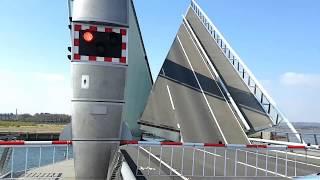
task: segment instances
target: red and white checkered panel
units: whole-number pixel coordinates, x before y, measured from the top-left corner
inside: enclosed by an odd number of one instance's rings
[[[94,61],[107,62],[119,64],[127,64],[127,29],[125,28],[111,27],[107,26],[95,25],[89,25],[85,24],[75,23],[73,26],[74,33],[73,36],[73,56],[72,61],[76,62],[81,61]],[[111,32],[120,33],[122,36],[122,49],[121,58],[108,57],[90,56],[80,55],[79,52],[79,47],[80,41],[79,43],[80,30],[86,30],[102,32]]]

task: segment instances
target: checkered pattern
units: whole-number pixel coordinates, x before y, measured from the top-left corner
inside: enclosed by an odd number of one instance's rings
[[[74,33],[73,36],[73,61],[77,62],[78,61],[94,61],[107,62],[121,64],[127,64],[127,29],[125,28],[110,27],[106,26],[95,25],[91,25],[75,23],[73,26]],[[122,49],[121,58],[108,57],[90,56],[80,55],[79,52],[79,46],[80,42],[79,38],[80,30],[86,30],[102,32],[111,32],[120,33],[122,36]]]

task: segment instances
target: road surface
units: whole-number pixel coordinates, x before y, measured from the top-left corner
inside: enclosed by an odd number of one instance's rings
[[[201,43],[206,52],[214,66],[217,70],[228,89],[228,90],[249,124],[254,130],[258,130],[271,127],[272,123],[269,117],[265,112],[263,108],[255,97],[250,91],[248,87],[243,81],[228,59],[224,54],[221,49],[215,41],[211,36],[192,9],[190,8],[187,13],[186,18],[192,28],[198,39]]]
[[[186,26],[182,24],[172,46],[162,67],[159,75],[151,93],[146,109],[141,118],[142,121],[169,127],[180,130],[181,138],[183,142],[209,142],[216,143],[220,141],[226,144],[231,143],[244,144],[248,144],[249,141],[239,122],[238,118],[231,106],[221,88],[215,79],[205,59],[197,47],[189,32],[187,31]]]

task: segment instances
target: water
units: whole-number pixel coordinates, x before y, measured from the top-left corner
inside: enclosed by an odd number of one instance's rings
[[[27,147],[14,147],[13,149],[11,158],[6,168],[6,172],[10,172],[12,168],[14,173],[15,172],[24,172],[26,168],[28,170],[35,168],[56,163],[67,159],[67,152],[68,150],[68,159],[73,158],[72,150],[72,146],[69,146],[67,150],[67,146],[49,146],[45,147],[46,146],[42,147],[31,147],[25,148]]]
[[[298,132],[299,133],[301,133],[302,137],[306,143],[316,144],[316,138],[317,140],[319,145],[320,141],[320,123],[315,122],[311,123],[305,122],[294,122],[296,123],[292,123]],[[272,131],[279,132],[283,132],[281,133],[277,133],[277,135],[286,137],[287,136],[286,133],[289,133],[289,140],[292,142],[298,142],[297,138],[296,138],[295,134],[291,133],[290,134],[291,130],[284,124],[279,124],[281,125],[275,128],[269,130]]]

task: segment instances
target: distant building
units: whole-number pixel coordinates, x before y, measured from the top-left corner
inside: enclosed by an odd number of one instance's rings
[[[4,113],[0,114],[0,120],[16,120],[17,118],[17,116],[15,114],[11,113]]]

